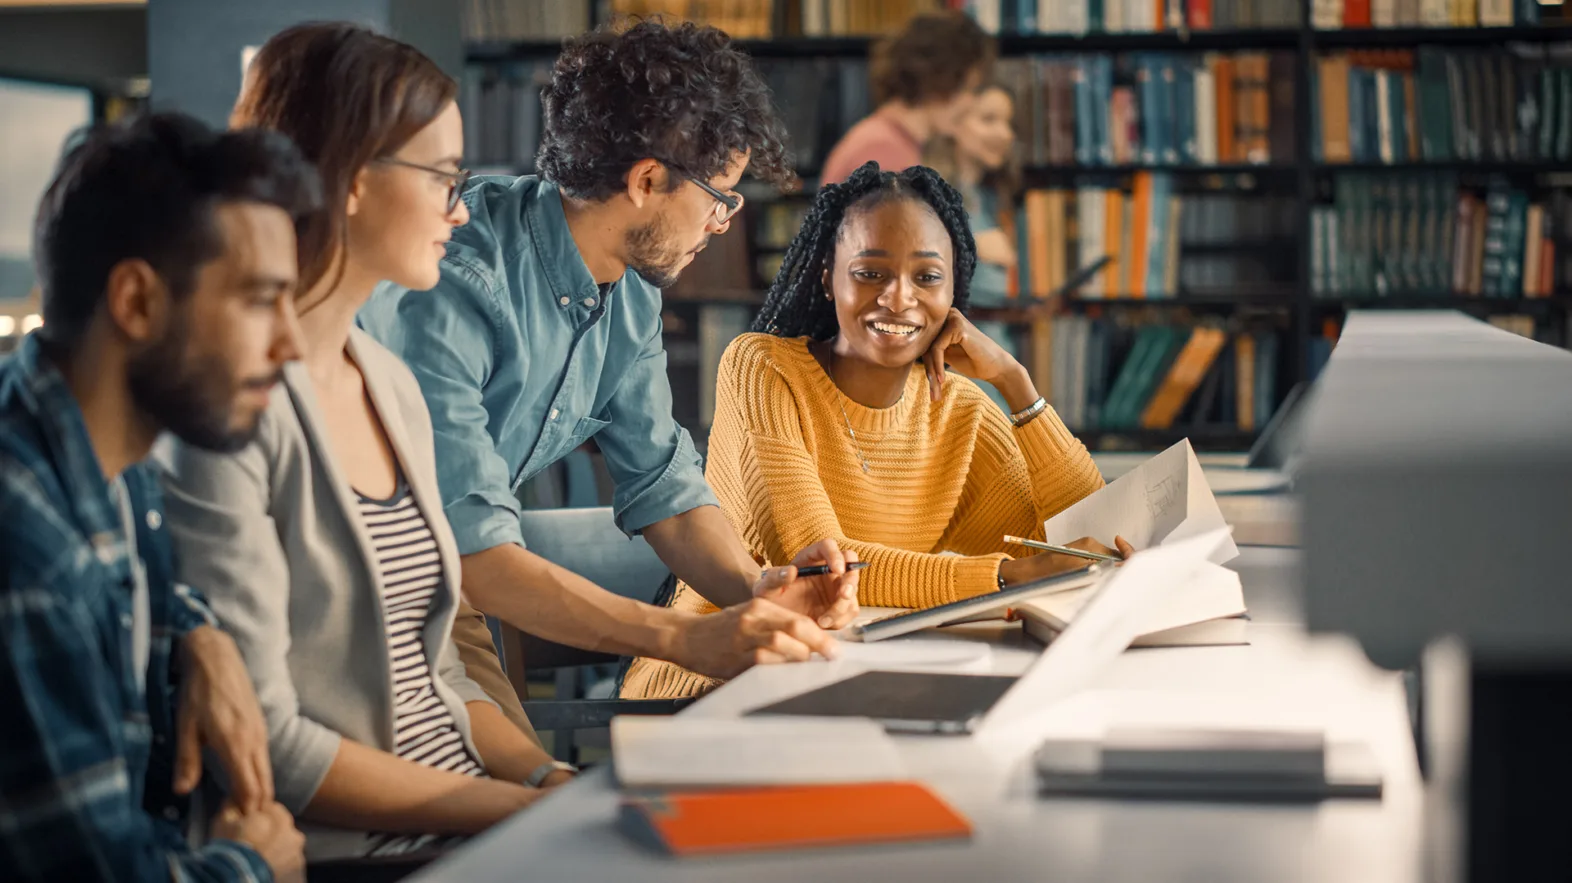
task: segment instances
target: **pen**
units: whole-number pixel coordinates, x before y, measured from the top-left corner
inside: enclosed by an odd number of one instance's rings
[[[1007,535],[1003,538],[1006,543],[1021,545],[1042,550],[1085,558],[1098,561],[1123,561],[1120,557],[1091,552],[1064,546],[1060,546],[1014,536]]]
[[[798,568],[797,573],[798,577],[826,575],[830,573],[829,565],[812,565]],[[846,564],[847,571],[859,570],[869,566],[868,562],[859,561]]]

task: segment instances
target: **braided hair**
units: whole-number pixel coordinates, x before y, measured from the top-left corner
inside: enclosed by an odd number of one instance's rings
[[[969,298],[969,286],[976,264],[976,247],[961,195],[934,170],[918,165],[898,173],[881,171],[877,163],[867,162],[840,184],[827,186],[816,196],[799,232],[784,255],[781,270],[773,282],[751,330],[783,337],[805,336],[822,341],[834,337],[839,330],[833,299],[826,297],[823,272],[833,264],[835,248],[847,215],[855,209],[869,208],[890,200],[909,200],[927,204],[945,226],[951,239],[955,265],[953,305],[964,312]]]

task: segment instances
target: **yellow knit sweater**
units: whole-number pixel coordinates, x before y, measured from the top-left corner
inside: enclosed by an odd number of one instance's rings
[[[913,368],[900,402],[886,409],[869,409],[842,395],[807,348],[807,340],[748,333],[733,341],[721,360],[706,474],[734,528],[762,566],[789,562],[802,548],[829,536],[871,565],[860,572],[859,602],[866,606],[924,608],[996,590],[1004,533],[1042,538],[1044,520],[1103,486],[1103,479],[1083,445],[1069,432],[1051,408],[1017,430],[974,382],[951,373],[939,403],[931,402],[921,367]],[[674,697],[697,694],[717,682],[668,663],[639,658],[625,677],[623,697]],[[710,613],[716,609],[685,584],[679,586],[673,607]],[[864,473],[858,449],[872,468]],[[846,422],[857,432],[853,443]]]

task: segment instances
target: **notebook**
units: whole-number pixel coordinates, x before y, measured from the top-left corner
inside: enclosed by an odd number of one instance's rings
[[[968,820],[925,786],[911,782],[883,782],[665,793],[624,797],[619,808],[619,829],[637,842],[674,856],[701,856],[754,851],[817,848],[896,842],[968,839],[973,831]]]
[[[1190,580],[1174,588],[1143,614],[1142,633],[1131,643],[1132,647],[1248,644],[1248,624],[1240,579],[1235,571],[1207,562]],[[1012,616],[1023,621],[1026,634],[1046,644],[1050,643],[1067,627],[1091,595],[1081,589],[1029,600],[1013,606]]]

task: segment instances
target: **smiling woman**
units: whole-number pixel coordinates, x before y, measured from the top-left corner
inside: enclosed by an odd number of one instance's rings
[[[964,318],[976,253],[960,195],[929,168],[887,174],[871,163],[820,194],[785,259],[752,333],[736,339],[722,359],[706,475],[732,523],[761,563],[784,562],[819,537],[828,536],[870,565],[861,575],[859,600],[863,605],[922,608],[970,597],[1081,565],[1066,556],[1047,554],[1017,560],[1004,553],[1005,533],[1041,538],[1043,520],[1094,491],[1104,483],[1089,455],[1037,393],[1024,368]],[[624,697],[688,696],[718,683],[667,663],[640,658],[624,680]],[[671,603],[696,613],[715,609],[683,585]],[[1014,417],[1007,418],[984,394],[977,382],[992,384],[1005,398]],[[1096,551],[1112,551],[1089,537],[1073,545]]]

